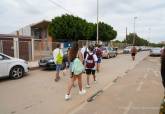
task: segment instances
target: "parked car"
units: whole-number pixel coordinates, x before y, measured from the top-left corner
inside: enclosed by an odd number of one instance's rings
[[[110,53],[110,57],[116,57],[117,55],[117,48],[108,47],[108,49]]]
[[[108,59],[112,57],[116,57],[117,55],[117,50],[111,47],[103,47],[101,48],[102,52],[102,56],[103,58],[107,58]]]
[[[129,46],[123,49],[123,54],[127,54],[131,53],[131,48],[133,47]]]
[[[150,56],[161,56],[161,48],[152,48],[150,51]]]
[[[40,59],[38,63],[40,68],[47,69],[56,69],[56,64],[55,64],[53,56],[48,56],[50,57],[44,57]],[[63,50],[64,55],[63,60],[62,67],[61,71],[62,70],[68,65],[66,65],[67,57],[67,50],[65,47]]]
[[[18,79],[24,76],[24,74],[28,72],[28,63],[24,60],[11,57],[2,53],[0,53],[0,77],[4,77],[7,76],[13,79]]]
[[[140,49],[141,47],[141,51],[148,51],[150,49],[146,46],[141,46]]]

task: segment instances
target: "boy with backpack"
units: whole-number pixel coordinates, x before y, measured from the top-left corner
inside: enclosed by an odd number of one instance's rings
[[[96,54],[94,54],[93,50],[94,52],[94,48],[92,45],[88,47],[89,51],[85,59],[85,66],[87,77],[87,83],[86,87],[89,88],[90,88],[90,85],[89,80],[91,73],[93,76],[94,81],[96,84],[96,78],[95,74],[96,68],[97,57]]]
[[[60,45],[58,42],[56,49],[54,49],[53,53],[54,61],[56,65],[56,76],[55,80],[56,82],[59,81],[60,77],[59,75],[60,73],[61,67],[62,69],[63,57],[63,53],[61,47],[60,49]]]

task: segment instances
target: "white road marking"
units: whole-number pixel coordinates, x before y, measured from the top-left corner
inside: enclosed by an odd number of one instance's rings
[[[142,86],[144,83],[142,80],[139,84],[139,85],[136,90],[137,92],[141,91]]]
[[[128,114],[133,104],[131,101],[129,104],[125,109],[124,113],[122,114]]]

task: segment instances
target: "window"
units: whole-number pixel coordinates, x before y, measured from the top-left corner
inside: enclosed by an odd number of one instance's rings
[[[10,59],[6,56],[0,54],[0,60],[7,60]]]

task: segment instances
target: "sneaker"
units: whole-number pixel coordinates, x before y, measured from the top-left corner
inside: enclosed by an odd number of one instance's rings
[[[71,95],[66,94],[65,96],[65,100],[69,100],[71,97]]]
[[[86,88],[90,88],[90,84],[89,86],[87,83]]]
[[[96,84],[97,82],[95,79],[94,83]]]
[[[79,93],[80,95],[84,95],[86,92],[85,88],[84,90],[83,88],[81,92],[80,90]]]
[[[57,77],[57,79],[56,77],[54,81],[57,82],[60,80],[60,77]]]

